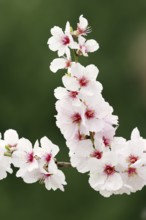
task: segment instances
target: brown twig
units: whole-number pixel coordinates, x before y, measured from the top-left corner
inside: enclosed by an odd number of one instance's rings
[[[58,167],[63,168],[71,167],[71,163],[69,162],[57,162]]]

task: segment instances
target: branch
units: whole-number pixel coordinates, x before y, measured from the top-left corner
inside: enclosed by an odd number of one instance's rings
[[[72,167],[70,162],[57,162],[58,167],[63,168]]]

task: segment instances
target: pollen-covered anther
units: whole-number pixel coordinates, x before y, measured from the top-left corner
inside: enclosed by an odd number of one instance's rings
[[[129,177],[137,175],[137,173],[136,168],[132,167],[129,167],[127,173],[128,171],[128,175]]]
[[[70,95],[71,98],[76,98],[78,94],[78,92],[76,91],[70,91],[69,95]]]
[[[78,113],[74,113],[76,114],[73,114],[71,118],[72,118],[72,122],[75,123],[79,124],[80,123],[82,119],[80,114]]]
[[[115,172],[115,167],[110,165],[106,165],[104,169],[104,171],[108,176],[113,175],[116,171]]]
[[[130,164],[134,164],[138,159],[138,156],[130,155],[128,159],[128,161]]]
[[[95,111],[91,109],[88,109],[85,113],[85,115],[87,119],[91,119],[95,117]]]
[[[102,158],[102,154],[104,154],[100,151],[96,150],[91,154],[91,157],[96,157],[94,158],[101,159]]]

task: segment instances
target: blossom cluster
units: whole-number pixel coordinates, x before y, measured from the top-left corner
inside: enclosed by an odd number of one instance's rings
[[[116,131],[118,127],[118,117],[114,115],[112,106],[103,98],[102,94],[103,86],[97,79],[99,72],[98,68],[92,64],[85,67],[78,62],[79,56],[88,56],[88,54],[94,52],[99,49],[99,44],[93,39],[86,40],[87,35],[91,32],[87,19],[81,15],[74,31],[69,22],[67,22],[64,32],[60,27],[56,26],[51,29],[51,36],[48,41],[48,45],[51,50],[57,52],[59,57],[53,60],[50,65],[51,71],[55,73],[60,69],[65,69],[65,73],[62,78],[63,86],[55,89],[54,94],[57,99],[56,106],[57,113],[56,118],[56,123],[61,132],[66,140],[66,144],[69,150],[70,163],[62,162],[57,162],[56,156],[59,151],[59,147],[51,142],[46,136],[36,141],[34,145],[27,138],[20,138],[15,130],[10,129],[5,132],[3,138],[0,133],[0,180],[6,178],[8,173],[12,174],[14,166],[17,169],[16,176],[22,178],[25,183],[33,183],[37,182],[44,183],[48,190],[54,190],[59,189],[63,191],[66,184],[64,173],[59,168],[65,166],[70,166],[74,167],[81,173],[88,173],[89,177],[89,183],[91,187],[105,197],[124,193],[129,194],[142,189],[146,184],[146,139],[141,137],[138,128],[133,129],[130,140],[127,140],[121,137],[116,137]]]
[[[52,37],[49,38],[48,43],[50,50],[55,51],[57,51],[59,58],[54,59],[52,62],[50,66],[51,71],[55,73],[60,69],[66,69],[70,68],[72,64],[71,53],[71,48],[73,51],[75,56],[78,55],[88,56],[88,52],[89,53],[93,52],[99,49],[99,45],[94,39],[86,40],[85,36],[89,33],[90,33],[91,29],[88,25],[88,21],[81,15],[79,19],[79,23],[77,25],[77,30],[73,31],[72,27],[71,27],[69,22],[66,23],[65,31],[63,33],[63,31],[60,27],[56,26],[51,29],[51,31]],[[73,39],[77,39],[78,42],[77,42]]]
[[[4,138],[1,137],[0,142],[0,180],[1,180],[7,177],[7,173],[13,173],[12,165],[18,169],[16,176],[22,178],[24,182],[29,183],[34,183],[38,181],[45,184],[46,189],[50,190],[52,189],[54,190],[59,189],[64,191],[64,185],[66,185],[65,177],[63,172],[58,169],[57,162],[56,158],[55,158],[59,151],[59,146],[55,145],[46,137],[41,138],[40,142],[37,140],[33,146],[29,140],[24,138],[20,138],[15,130],[9,129],[4,134]]]
[[[129,194],[138,190],[141,190],[146,183],[146,140],[141,137],[137,128],[132,131],[131,137],[128,141],[121,137],[116,137],[115,135],[118,124],[118,117],[113,114],[113,109],[107,101],[103,98],[102,93],[103,86],[97,79],[99,71],[95,65],[91,64],[85,67],[78,62],[79,56],[88,56],[88,53],[96,51],[99,47],[99,44],[93,39],[87,40],[86,37],[91,30],[86,19],[81,15],[75,31],[68,21],[64,32],[60,27],[56,26],[50,30],[52,35],[48,41],[48,45],[51,50],[57,52],[59,57],[51,62],[50,68],[52,72],[56,73],[60,69],[65,69],[65,75],[62,77],[63,87],[58,87],[55,91],[55,96],[58,100],[56,103],[57,116],[56,114],[56,123],[66,140],[67,148],[68,146],[71,165],[74,167],[80,172],[89,174],[89,184],[94,190],[99,191],[101,195],[108,197],[113,194],[120,194],[124,193]]]

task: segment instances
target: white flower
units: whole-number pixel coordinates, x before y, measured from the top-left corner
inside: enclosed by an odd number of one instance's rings
[[[146,155],[145,151],[146,147],[146,141],[141,138],[140,139],[140,135],[136,135],[138,134],[138,130],[134,130],[132,133],[132,140],[128,141],[123,149],[119,152],[120,156],[120,159],[122,166],[121,165],[123,172],[122,171],[122,176],[124,183],[128,186],[129,186],[131,192],[134,192],[142,189],[146,182]],[[136,138],[137,136],[137,140]]]
[[[99,141],[100,145],[107,147],[110,147],[115,135],[115,132],[116,128],[114,128],[114,127],[107,124],[106,125],[102,131],[95,133],[95,134],[94,138],[97,143],[98,143]]]
[[[97,96],[95,101],[95,98],[89,98],[87,102],[86,101],[85,119],[85,125],[86,125],[88,130],[94,132],[99,132],[103,130],[107,126],[109,127],[110,125],[117,124],[117,120],[113,121],[113,117],[117,118],[117,117],[112,115],[113,109],[109,104],[110,103],[105,102],[103,98],[101,96]],[[108,117],[108,121],[107,119]]]
[[[100,194],[106,197],[108,197],[116,191],[122,188],[123,184],[123,181],[119,172],[118,171],[118,156],[113,152],[105,152],[101,160],[96,160],[98,159],[94,158],[89,162],[90,174],[89,182],[92,188],[100,192]]]
[[[85,103],[87,99],[88,100],[89,97],[85,94],[80,91],[69,91],[65,88],[63,87],[59,87],[55,89],[54,92],[55,97],[61,101],[62,102],[69,102],[73,104],[71,105],[79,105],[81,104],[81,100],[83,100]],[[91,96],[90,97],[91,99]]]
[[[62,100],[70,101],[73,100],[71,101],[79,100],[79,92],[75,91],[67,91],[67,89],[63,87],[58,87],[54,90],[54,94],[57,99]]]
[[[71,76],[66,75],[62,78],[64,86],[65,86],[67,90],[72,91],[79,91],[84,94],[89,95],[89,96],[94,95],[98,92],[99,94],[102,90],[102,86],[96,79],[98,75],[98,68],[94,65],[88,65],[87,67],[83,67],[82,65],[78,63],[73,63],[70,72],[71,72]]]
[[[65,180],[65,176],[63,172],[61,170],[57,169],[56,172],[52,173],[51,171],[45,171],[45,169],[43,173],[41,173],[41,178],[45,184],[46,189],[49,190],[54,189],[52,190],[61,189],[59,190],[64,191],[64,189],[63,185],[66,185],[67,184]]]
[[[66,185],[65,176],[63,172],[59,170],[55,162],[55,157],[59,151],[59,150],[58,146],[53,144],[47,137],[43,137],[40,141],[41,145],[41,147],[37,146],[35,147],[35,151],[37,155],[39,158],[39,170],[40,168],[39,180],[45,183],[45,187],[49,190],[53,189],[54,190],[59,189],[63,191],[64,191],[64,189],[63,185]]]
[[[79,23],[77,25],[77,31],[75,31],[75,34],[78,35],[86,35],[91,32],[90,26],[89,28],[88,25],[88,20],[87,19],[83,17],[83,16],[82,14],[79,18]]]
[[[70,30],[70,26],[69,22],[67,22],[65,30],[65,33],[63,32],[61,28],[56,26],[53,28],[51,30],[52,37],[49,38],[48,43],[50,50],[54,51],[58,51],[58,56],[63,56],[64,54],[68,54],[69,52],[69,47],[73,49],[78,49],[78,44],[75,42],[74,41],[72,36],[71,35]]]
[[[99,48],[99,44],[94,40],[93,39],[85,41],[87,40],[83,37],[81,36],[80,35],[78,39],[79,43],[79,49],[77,53],[80,55],[87,56],[88,56],[89,51],[90,53],[93,52],[97,51]]]
[[[17,177],[25,177],[26,174],[27,176],[27,172],[32,172],[37,169],[39,168],[38,163],[35,152],[35,148],[33,148],[31,142],[28,140],[24,138],[21,138],[18,143],[17,148],[17,149],[12,155],[12,161],[15,167],[18,167],[19,169],[16,174]],[[35,182],[37,178],[34,178],[34,182]],[[33,179],[30,181],[33,182]]]
[[[72,64],[72,62],[70,54],[71,53],[67,54],[67,56],[62,58],[57,58],[52,61],[50,65],[50,70],[54,73],[55,73],[60,69],[70,69],[70,68]]]
[[[72,105],[72,103],[68,101],[68,102],[64,100],[65,101],[61,101],[59,100],[56,104],[56,108],[58,112],[57,117],[56,115],[57,121],[57,125],[60,129],[62,133],[67,140],[70,139],[74,138],[79,129],[82,134],[88,134],[89,132],[86,128],[85,124],[84,123],[84,111],[85,107],[83,103],[81,102],[80,101],[80,105]]]
[[[1,180],[7,177],[7,172],[10,173],[12,173],[13,172],[11,168],[11,161],[12,163],[11,157],[7,156],[5,156],[6,151],[4,143],[5,142],[1,140],[0,143],[0,180]]]
[[[93,134],[94,141],[92,143],[91,139],[86,139],[86,137],[82,136],[82,138],[78,139],[71,140],[66,142],[67,146],[70,150],[69,156],[70,154],[70,160],[73,167],[76,167],[79,172],[84,173],[89,171],[90,170],[88,164],[89,162],[90,164],[90,159],[97,158],[95,159],[100,160],[105,152],[110,151],[109,147],[105,146],[104,141],[102,137],[99,133],[94,134],[96,135]]]
[[[43,137],[40,141],[41,145],[41,147],[38,147],[38,145],[35,149],[35,154],[40,158],[39,161],[39,165],[40,169],[42,169],[47,165],[49,169],[53,170],[52,171],[57,169],[57,166],[55,162],[55,157],[59,151],[59,150],[58,146],[53,144],[47,137]]]

